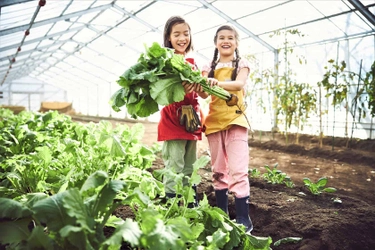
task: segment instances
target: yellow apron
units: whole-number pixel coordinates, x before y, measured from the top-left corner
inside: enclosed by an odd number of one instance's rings
[[[250,128],[245,116],[241,113],[245,112],[244,97],[244,90],[238,91],[227,91],[238,96],[238,105],[241,109],[240,112],[238,106],[227,106],[226,101],[215,96],[211,95],[211,100],[209,104],[209,112],[205,120],[205,133],[206,135],[225,130],[229,129],[233,125],[238,125],[243,127]],[[226,67],[215,70],[214,77],[219,81],[231,81],[231,76],[233,68]]]

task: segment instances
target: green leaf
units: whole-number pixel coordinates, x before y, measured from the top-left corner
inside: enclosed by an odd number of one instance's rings
[[[302,181],[306,184],[304,185],[310,185],[312,183],[310,179],[306,177],[302,179],[304,180]]]
[[[34,227],[29,238],[28,237],[27,244],[29,249],[39,249],[52,250],[54,249],[53,244],[53,242],[44,231],[44,228],[41,226],[38,226]]]
[[[119,139],[116,135],[113,135],[111,138],[111,146],[110,150],[111,156],[116,157],[124,157],[126,156],[125,147],[124,149],[123,145]]]
[[[128,196],[123,200],[123,204],[127,204],[136,203],[145,207],[150,203],[150,199],[149,196],[145,195],[139,188],[135,188],[132,193],[128,194]]]
[[[69,217],[64,206],[64,197],[70,194],[66,192],[62,192],[54,195],[48,198],[36,202],[32,208],[35,214],[35,216],[40,222],[48,224],[47,225],[50,231],[58,231],[66,225],[72,224],[76,221]]]
[[[333,187],[326,187],[328,188],[324,188],[323,191],[326,192],[330,193],[338,191],[337,190],[337,189]]]
[[[150,94],[153,100],[154,99],[158,104],[163,105],[168,105],[172,103],[182,101],[184,98],[185,94],[184,87],[182,86],[180,77],[175,75],[170,76],[172,77],[167,77],[160,80],[151,84],[150,85]]]
[[[128,113],[135,119],[138,117],[147,117],[159,111],[159,107],[157,102],[148,95],[146,95],[141,98],[140,97],[139,101],[132,103],[128,103],[126,106]]]
[[[122,241],[128,242],[133,247],[139,246],[139,241],[142,234],[142,232],[139,227],[137,222],[132,221],[131,219],[127,218],[122,224],[117,226],[115,231],[103,244],[111,246],[117,246],[120,248]]]
[[[90,175],[86,180],[80,190],[81,193],[90,189],[93,189],[103,185],[107,179],[108,178],[108,174],[106,172],[102,171],[96,171],[96,172]]]
[[[64,177],[60,179],[60,181],[62,184],[58,191],[58,193],[60,193],[66,191],[66,189],[67,189],[70,182],[72,176],[76,171],[76,167],[73,166],[69,171]]]
[[[174,217],[176,218],[172,218],[167,221],[166,226],[172,231],[178,232],[179,236],[182,240],[186,242],[190,240],[194,240],[195,238],[192,231],[191,227],[186,218],[182,217]]]
[[[180,250],[186,250],[185,242],[179,238],[178,232],[174,231],[173,228],[165,225],[163,220],[155,217],[150,214],[143,214],[142,217],[143,221],[142,226],[145,226],[147,222],[148,232],[144,233],[141,239],[142,244],[148,249],[153,250],[167,249]]]
[[[26,194],[26,200],[27,200],[25,204],[25,205],[29,207],[33,207],[35,203],[39,201],[40,200],[41,200],[45,199],[49,197],[47,194],[43,193],[30,193]]]
[[[217,249],[222,249],[222,248],[230,239],[229,234],[225,232],[224,232],[220,229],[218,229],[218,230],[214,232],[212,236],[208,236],[207,238],[208,242],[209,242],[214,245]]]
[[[31,218],[25,218],[20,220],[12,221],[4,221],[0,222],[0,242],[1,244],[5,244],[20,243],[20,242],[25,240],[30,236],[30,232],[28,228],[29,223],[31,222]]]
[[[32,212],[29,208],[25,206],[21,203],[17,201],[11,199],[5,198],[0,198],[0,218],[16,219],[31,216]]]
[[[68,241],[74,246],[78,249],[81,249],[94,250],[94,249],[89,241],[87,236],[88,234],[84,232],[83,228],[78,226],[69,225],[65,225],[59,232],[61,236],[63,239]]]
[[[45,124],[46,123],[50,121],[55,118],[58,114],[57,111],[50,111],[46,113],[42,116],[42,119]]]
[[[323,177],[319,179],[316,184],[320,187],[323,187],[327,184],[328,180],[326,177]]]
[[[171,51],[169,52],[173,53],[173,51],[169,49],[161,47],[157,42],[153,42],[151,46],[148,49],[146,46],[146,52],[149,57],[153,58],[157,58],[164,57],[162,58],[168,57],[168,51]],[[170,54],[169,54],[170,57],[172,55]]]
[[[122,107],[126,104],[126,97],[128,93],[128,92],[126,89],[122,88],[118,90],[110,97],[109,103],[114,111],[118,112],[122,109],[119,108]]]
[[[274,246],[280,246],[281,244],[290,243],[290,242],[292,243],[296,243],[302,240],[302,238],[300,237],[286,237],[288,238],[283,238],[279,240],[274,243]]]
[[[117,180],[111,180],[109,183],[102,188],[99,193],[96,201],[95,202],[95,208],[94,206],[92,213],[91,211],[91,216],[98,217],[99,213],[102,213],[106,211],[111,204],[113,204],[113,201],[119,191],[122,190],[125,184],[123,181]]]
[[[94,219],[91,214],[87,211],[86,206],[83,201],[82,197],[78,189],[70,189],[66,191],[67,196],[66,194],[63,199],[63,204],[67,214],[72,218],[76,218],[76,223],[74,224],[78,224],[83,228],[89,232],[92,233],[94,232],[94,226],[95,222]]]
[[[250,235],[245,235],[248,237],[253,248],[254,249],[264,249],[266,250],[271,249],[270,246],[272,242],[272,238],[270,237],[262,237]]]

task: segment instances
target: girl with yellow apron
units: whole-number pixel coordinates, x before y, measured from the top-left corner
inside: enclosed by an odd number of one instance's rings
[[[250,70],[247,60],[241,59],[238,55],[237,44],[238,46],[238,33],[230,26],[225,25],[219,28],[214,39],[216,47],[212,62],[202,68],[202,75],[208,77],[209,85],[217,85],[238,97],[237,105],[232,106],[228,106],[226,101],[215,96],[211,96],[211,100],[209,104],[209,110],[204,122],[204,132],[208,140],[211,157],[212,177],[216,198],[217,206],[228,214],[228,192],[235,196],[236,222],[245,226],[246,233],[250,233],[253,229],[253,225],[249,215],[249,209],[250,187],[248,175],[249,159],[248,133],[250,126],[245,115],[244,91],[244,87],[248,78]]]

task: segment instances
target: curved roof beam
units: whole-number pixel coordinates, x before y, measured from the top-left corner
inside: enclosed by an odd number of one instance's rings
[[[375,26],[375,16],[363,5],[361,1],[357,0],[347,0],[363,15],[373,26],[373,30]]]
[[[75,17],[79,16],[93,12],[97,12],[100,11],[105,10],[112,7],[112,3],[110,4],[102,5],[100,6],[72,13],[57,17],[33,23],[33,28],[34,28],[45,25],[58,22],[59,21],[66,20]],[[29,24],[25,24],[27,25],[23,25],[16,27],[5,29],[0,31],[0,36],[7,35],[12,33],[26,30],[29,26]]]
[[[87,27],[87,25],[81,25],[83,26],[73,28],[69,28],[69,29],[54,33],[30,40],[25,41],[23,44],[23,46],[34,43],[42,41],[47,39],[51,39],[54,37],[63,35],[70,32],[74,32],[82,30],[82,29]],[[4,50],[4,51],[19,47],[19,43],[17,41],[17,43],[3,47],[2,50]]]
[[[139,18],[134,14],[126,10],[115,4],[114,3],[113,8],[125,14],[139,22],[147,27],[149,27],[152,31],[156,32],[161,33],[161,32],[158,28],[153,26],[150,24]],[[141,11],[137,11],[138,14]]]
[[[251,37],[258,42],[271,51],[276,52],[276,49],[272,46],[263,40],[246,28],[219,10],[211,4],[209,3],[205,0],[196,0],[201,3],[204,7],[209,9],[218,15],[222,17],[237,28],[239,29]]]
[[[3,7],[12,5],[17,4],[26,3],[24,2],[34,1],[32,0],[2,0],[0,3],[0,8]]]

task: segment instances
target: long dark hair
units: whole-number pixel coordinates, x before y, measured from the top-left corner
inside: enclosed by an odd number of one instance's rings
[[[173,47],[170,41],[169,40],[173,26],[177,24],[182,24],[184,23],[188,25],[190,37],[190,42],[185,52],[190,52],[188,51],[193,50],[193,45],[191,33],[191,29],[189,24],[185,21],[185,19],[180,16],[171,16],[167,21],[164,27],[163,39],[163,43],[164,47],[172,48],[173,50]]]
[[[239,40],[239,35],[235,28],[229,25],[222,25],[224,26],[220,26],[216,32],[214,37],[214,41],[215,45],[217,41],[217,36],[220,31],[225,30],[233,31],[235,35],[235,38],[238,44]],[[238,48],[236,48],[235,53],[235,57],[232,62],[233,68],[232,74],[231,76],[231,80],[235,80],[237,76],[237,72],[238,66],[240,59],[239,52]],[[211,63],[211,69],[208,75],[208,77],[214,77],[214,71],[218,62],[218,56],[219,52],[217,48],[215,48],[214,53],[213,59]]]

